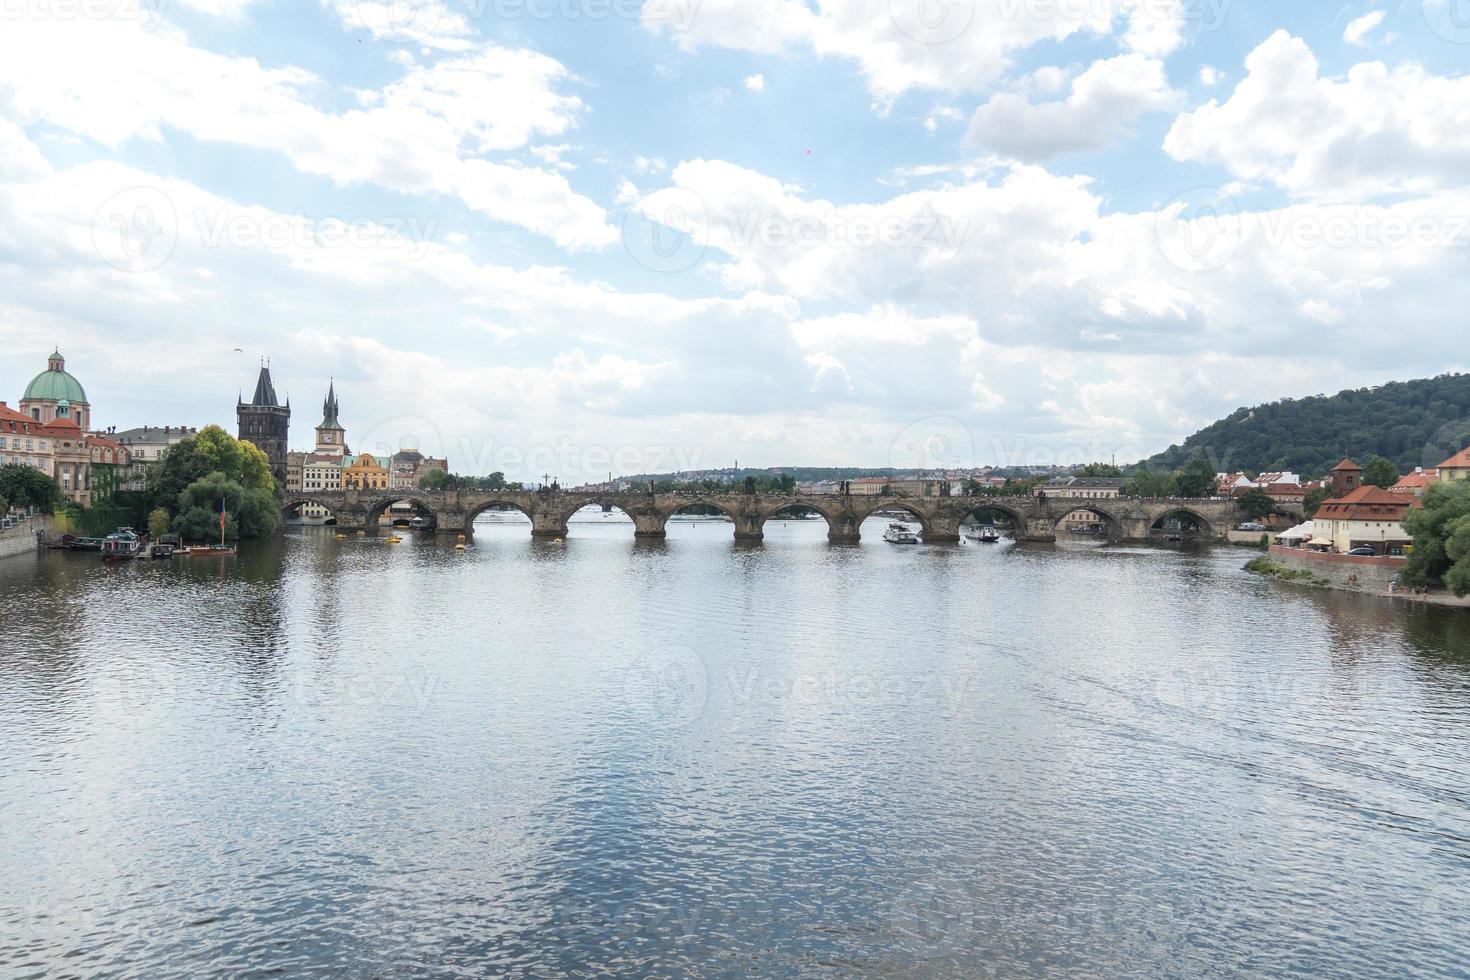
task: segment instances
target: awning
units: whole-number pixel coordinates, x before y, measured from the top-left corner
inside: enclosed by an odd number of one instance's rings
[[[1307,543],[1313,546],[1330,546],[1333,542],[1329,540],[1321,538],[1314,538]]]

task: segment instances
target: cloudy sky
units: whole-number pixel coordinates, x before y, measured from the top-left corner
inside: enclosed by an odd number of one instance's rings
[[[886,465],[1053,462],[1150,454],[1241,405],[1466,368],[1470,276],[1470,21],[1452,0],[1298,5],[1241,0],[0,0],[0,397],[14,402],[56,342],[106,425],[228,423],[264,355],[293,404],[293,444],[308,447],[329,376],[335,378],[354,450],[414,442],[465,472],[554,473],[572,484],[618,472],[741,464]]]

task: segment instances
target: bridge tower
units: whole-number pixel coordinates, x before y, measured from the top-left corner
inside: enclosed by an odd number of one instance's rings
[[[264,452],[269,462],[272,473],[282,485],[286,485],[290,410],[289,400],[282,406],[277,399],[268,365],[262,363],[252,400],[248,403],[237,400],[238,437],[253,444]]]

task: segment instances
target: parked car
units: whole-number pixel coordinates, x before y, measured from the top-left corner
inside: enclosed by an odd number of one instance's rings
[[[1258,523],[1244,523],[1237,526],[1237,530],[1248,532],[1262,532],[1267,530],[1265,525]]]
[[[1372,556],[1375,554],[1374,550],[1370,547],[1360,547],[1349,550],[1346,554],[1350,556],[1364,556],[1362,557]]]

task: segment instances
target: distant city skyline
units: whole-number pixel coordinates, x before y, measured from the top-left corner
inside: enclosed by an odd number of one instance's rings
[[[1087,2],[863,0],[818,8],[798,0],[457,5],[435,0],[189,0],[118,3],[25,5],[0,28],[0,335],[8,356],[0,396],[11,400],[57,344],[116,426],[233,424],[233,400],[269,357],[281,396],[293,399],[292,448],[311,446],[314,407],[334,377],[355,449],[417,445],[468,472],[579,482],[614,469],[674,471],[742,461],[750,465],[1038,464],[1147,457],[1240,406],[1467,369],[1462,314],[1470,303],[1470,151],[1461,122],[1470,110],[1469,39],[1446,2],[1289,7],[1181,0]]]

